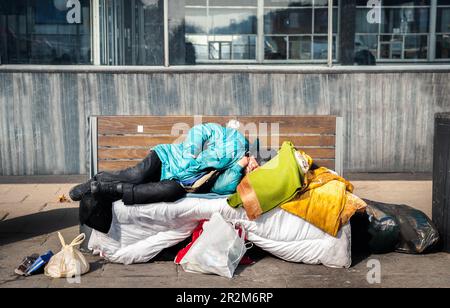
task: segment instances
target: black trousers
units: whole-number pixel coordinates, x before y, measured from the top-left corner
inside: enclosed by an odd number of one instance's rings
[[[102,172],[96,175],[95,179],[102,182],[123,183],[123,194],[122,199],[125,205],[142,204],[161,202],[173,202],[183,197],[186,193],[184,189],[178,182],[171,180],[166,180],[160,181],[162,163],[155,151],[151,151],[141,162],[134,166],[123,170],[112,172]]]
[[[103,182],[118,183],[122,183],[124,191],[122,196],[115,196],[107,194],[94,194],[88,193],[81,199],[79,215],[80,223],[104,233],[108,232],[110,228],[112,220],[112,203],[118,200],[122,199],[125,205],[154,203],[157,202],[173,202],[185,196],[186,192],[182,186],[175,181],[169,180],[160,181],[162,163],[155,151],[151,151],[148,156],[135,166],[123,170],[112,172],[101,172],[94,176],[95,180]]]

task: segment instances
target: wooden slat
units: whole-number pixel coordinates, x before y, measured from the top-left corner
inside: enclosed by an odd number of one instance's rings
[[[292,142],[296,146],[301,148],[304,147],[335,147],[335,136],[318,135],[316,136],[279,136],[275,137],[259,136],[260,147],[274,147],[277,142],[280,146],[283,142],[288,141]],[[252,143],[254,142],[254,138],[250,137],[248,142]],[[274,138],[278,138],[278,143],[276,140],[272,140]]]
[[[132,149],[120,148],[116,148],[112,149],[99,149],[98,152],[98,159],[101,160],[113,160],[134,159],[142,159],[148,154],[149,150],[149,149],[136,148]]]
[[[175,123],[185,123],[192,127],[193,123],[193,117],[188,116],[172,117],[164,116],[166,117],[148,116],[144,117],[138,116],[100,116],[98,119],[98,134],[136,134],[138,125],[143,125],[145,130],[141,133],[148,134],[170,134],[172,128]]]
[[[334,170],[335,166],[335,161],[333,160],[316,160],[315,162],[317,165],[321,166]]]
[[[246,117],[224,116],[207,116],[202,118],[202,123],[215,122],[223,125],[231,119],[238,119],[244,127],[249,123],[256,123],[258,128],[260,123],[279,123],[280,134],[293,134],[297,133],[310,134],[335,134],[335,129],[336,121],[334,116],[254,116]],[[100,135],[117,134],[136,134],[138,125],[143,125],[143,134],[170,134],[175,123],[186,123],[188,127],[194,126],[194,118],[183,116],[167,116],[163,117],[151,116],[144,117],[136,116],[103,116],[98,118],[98,132]],[[270,124],[268,129],[271,129]]]
[[[139,161],[140,160],[117,160],[113,161],[101,160],[103,161],[99,161],[98,167],[100,172],[101,171],[110,171],[119,170],[136,165]],[[334,165],[334,160],[317,160],[316,163],[321,166],[328,167],[326,168],[334,169],[335,163]]]
[[[305,148],[295,147],[298,149],[304,150],[305,152],[306,153],[314,159],[334,159],[335,157],[335,149],[333,148],[319,148],[315,147],[311,148]],[[279,148],[263,148],[259,150],[268,152],[272,149],[275,151],[279,150],[277,149]]]
[[[99,160],[111,160],[135,159],[143,159],[148,153],[150,149],[138,148],[140,149],[116,148],[109,148],[103,149],[103,148],[98,150],[98,156]],[[308,148],[304,149],[307,154],[311,156],[315,159],[334,159],[335,156],[335,152],[334,148]]]
[[[183,140],[184,136],[179,137],[169,136],[144,136],[135,135],[131,136],[98,136],[98,147],[144,147],[149,148],[161,144],[173,143],[176,140]],[[281,145],[283,141],[291,141],[297,146],[302,147],[311,146],[318,147],[322,146],[325,147],[335,147],[335,136],[329,136],[319,135],[317,136],[279,136],[279,142]],[[264,148],[267,144],[271,145],[272,140],[264,136],[260,136],[260,146]],[[250,142],[253,142],[253,138],[250,138]]]
[[[180,137],[168,136],[141,136],[136,135],[132,136],[98,136],[98,146],[101,147],[146,147],[150,148],[159,144],[170,144],[175,142]],[[181,139],[184,139],[184,136],[181,136]]]

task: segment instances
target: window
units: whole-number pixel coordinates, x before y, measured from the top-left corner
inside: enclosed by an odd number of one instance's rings
[[[169,1],[170,55],[170,64],[232,63],[295,62],[327,62],[328,56],[328,0],[304,0],[300,1],[258,0],[187,0],[183,1]],[[336,41],[337,27],[337,21],[334,28],[334,41]],[[335,14],[337,19],[337,2],[336,0]]]
[[[355,62],[358,64],[375,64],[376,62],[421,61],[426,61],[429,56],[429,49],[428,47],[430,39],[429,27],[430,21],[430,0],[382,0],[379,9],[368,7],[368,1],[364,0],[357,0],[356,14],[355,41]]]
[[[264,10],[264,59],[275,61],[286,60],[298,62],[309,62],[313,61],[326,62],[328,55],[328,0],[282,1],[266,0]],[[333,41],[336,42],[337,18],[337,6],[333,8],[333,19],[335,22],[333,25]]]
[[[391,63],[450,63],[450,0],[332,0],[333,6],[329,9],[329,0],[166,0],[78,0],[0,0],[0,64],[91,64],[110,65],[153,65],[244,64],[323,64],[331,62],[347,65],[373,65]],[[332,10],[332,26],[329,34],[329,15]],[[167,3],[168,11],[163,11]]]
[[[163,4],[163,0],[99,0],[100,20],[100,63],[103,65],[163,65],[164,61],[164,39]]]
[[[438,0],[437,13],[436,38],[436,59],[450,59],[450,0]]]
[[[91,64],[90,7],[89,0],[12,0],[0,2],[0,64]]]
[[[170,54],[171,64],[188,64],[235,61],[256,61],[257,31],[257,0],[224,1],[218,0],[187,0],[185,1],[171,1],[169,13],[170,13],[169,22],[171,33],[170,46],[174,48]]]

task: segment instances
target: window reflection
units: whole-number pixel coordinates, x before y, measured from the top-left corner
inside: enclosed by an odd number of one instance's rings
[[[188,0],[172,2],[169,12],[170,45],[172,49],[170,53],[170,64],[193,64],[205,62],[248,61],[256,60],[257,30],[257,0],[226,1],[212,0]],[[182,41],[182,46],[178,43]]]
[[[438,0],[437,14],[436,37],[436,59],[450,59],[450,0]]]
[[[170,64],[189,64],[242,61],[246,62],[275,61],[315,61],[326,62],[328,50],[328,0],[308,0],[292,1],[266,0],[262,2],[256,0],[234,0],[230,1],[216,0],[180,0],[171,4],[169,12],[170,45]],[[262,27],[258,30],[258,6],[263,2],[265,6],[260,8],[263,14]],[[337,0],[334,9],[334,13],[336,20],[333,27],[335,35],[337,35]]]
[[[164,54],[163,41],[163,1],[133,0],[99,0],[100,4],[100,33],[101,39],[101,64],[108,65],[163,65]]]
[[[305,0],[303,1],[265,1],[264,20],[265,47],[264,54],[264,59],[268,60],[311,61],[317,61],[326,62],[328,55],[328,0]],[[337,7],[333,7],[334,20],[333,27],[333,33],[337,33]],[[336,56],[335,48],[333,48],[333,58]]]
[[[379,12],[380,16],[380,23],[370,22],[367,17],[374,10],[367,8],[367,1],[358,0],[356,9],[355,63],[362,65],[367,65],[374,64],[378,61],[415,61],[428,59],[428,43],[430,39],[429,29],[430,17],[430,0],[386,0],[381,2],[382,6]]]
[[[90,34],[90,0],[77,0],[73,6],[67,7],[67,0],[41,0],[37,1],[27,0],[15,0],[11,1],[0,1],[0,55],[2,64],[89,64],[91,59]]]

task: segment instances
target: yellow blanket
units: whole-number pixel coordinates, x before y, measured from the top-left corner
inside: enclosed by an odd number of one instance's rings
[[[363,209],[367,206],[364,201],[352,194],[353,188],[352,184],[326,168],[322,167],[313,171],[308,171],[306,178],[307,186],[297,195],[295,199],[280,206],[285,210],[304,219],[332,236],[336,236],[341,226],[347,223],[355,212]]]

